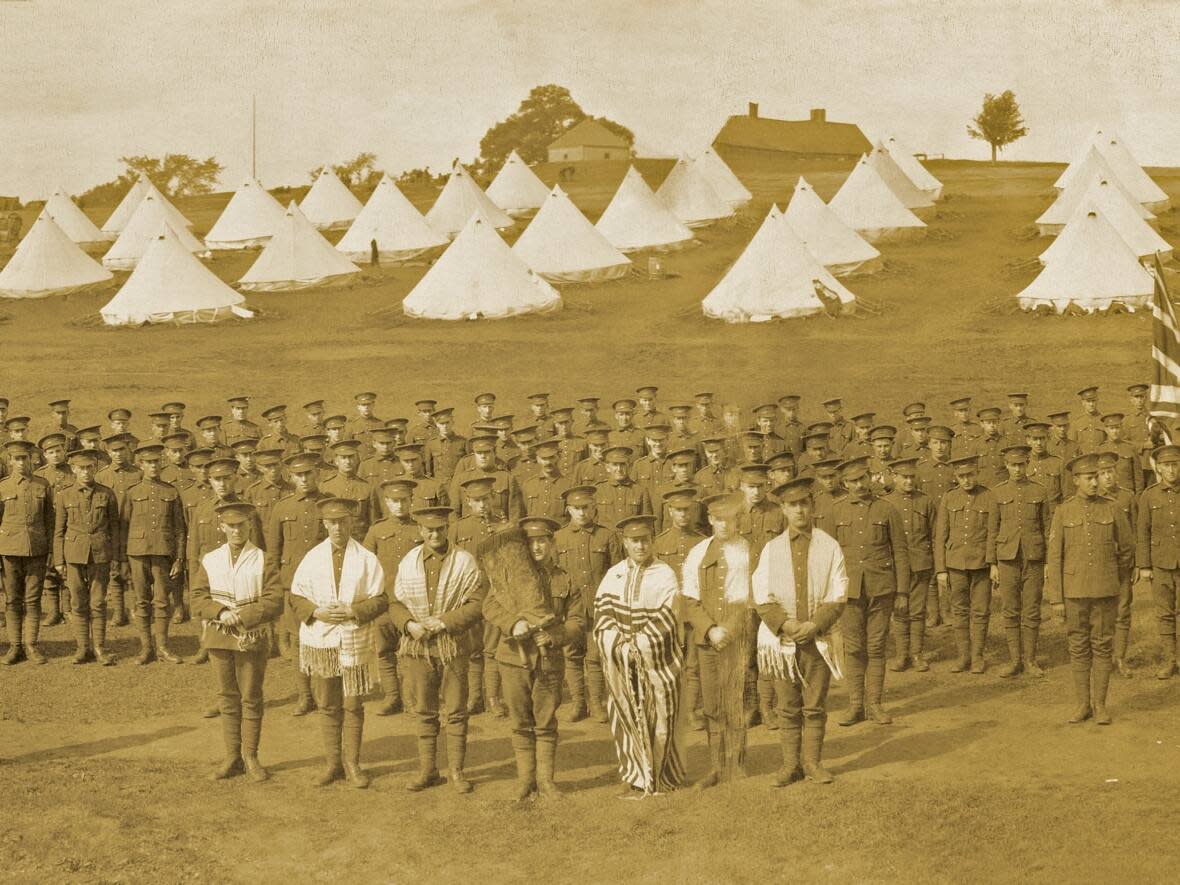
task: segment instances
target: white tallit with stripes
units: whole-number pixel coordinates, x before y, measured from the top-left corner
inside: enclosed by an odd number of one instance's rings
[[[226,543],[201,557],[201,564],[208,578],[210,595],[213,601],[236,613],[240,607],[257,601],[262,595],[264,567],[264,552],[248,539],[235,562],[231,557],[230,545]],[[235,638],[239,649],[245,651],[256,647],[268,637],[268,627],[264,626],[250,630],[239,627],[231,627],[219,621],[204,620],[203,629],[219,632]]]
[[[431,616],[437,616],[462,606],[479,590],[481,574],[474,556],[452,543],[441,564],[433,606],[429,600],[424,559],[426,545],[419,545],[410,550],[399,563],[395,577],[394,597],[406,606],[416,622]],[[406,635],[399,639],[398,654],[407,657],[427,657],[432,651],[443,662],[453,659],[458,654],[458,646],[454,637],[446,632],[418,640]]]

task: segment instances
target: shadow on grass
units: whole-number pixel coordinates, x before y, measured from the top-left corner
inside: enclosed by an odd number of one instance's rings
[[[195,731],[197,727],[174,725],[148,732],[129,734],[54,748],[49,748],[1,760],[0,765],[20,765],[52,760],[85,758],[149,744]]]

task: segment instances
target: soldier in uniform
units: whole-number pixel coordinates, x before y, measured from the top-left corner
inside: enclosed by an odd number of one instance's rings
[[[213,452],[208,449],[197,449],[187,455],[185,463],[190,479],[173,484],[179,493],[186,527],[191,525],[198,505],[214,495],[208,477],[208,467],[213,459]],[[169,606],[173,613],[172,622],[178,624],[187,622],[190,618],[190,612],[185,602],[184,592],[186,580],[183,575],[169,583]],[[202,648],[193,663],[203,664],[207,662],[207,656]]]
[[[54,530],[54,512],[53,489],[47,481],[33,473],[33,453],[36,447],[28,441],[11,439],[4,445],[10,474],[0,481],[0,556],[6,600],[6,627],[9,649],[3,660],[4,664],[11,665],[26,659],[33,663],[43,664],[47,661],[37,645],[41,624],[41,602],[42,586]]]
[[[654,423],[643,428],[645,452],[633,461],[629,469],[629,475],[632,480],[648,489],[653,495],[656,486],[670,479],[671,471],[666,459],[669,451],[668,441],[671,428],[667,424]]]
[[[358,467],[357,477],[375,487],[386,480],[398,478],[404,474],[405,467],[397,455],[395,443],[396,435],[390,428],[375,428],[369,432],[369,442],[374,452],[372,456],[363,460]],[[303,445],[306,449],[306,439]]]
[[[444,408],[435,412],[433,418],[437,434],[427,441],[423,451],[427,464],[426,472],[438,482],[443,489],[447,488],[456,471],[457,466],[467,450],[467,438],[454,433],[453,408]],[[450,502],[444,500],[438,503],[445,505]]]
[[[74,482],[74,473],[64,464],[69,441],[64,433],[55,432],[42,437],[37,445],[46,464],[35,471],[35,475],[48,481],[55,497]],[[42,626],[55,626],[61,624],[69,610],[69,593],[63,594],[64,576],[55,566],[54,560],[50,559],[44,572],[41,609],[43,618]]]
[[[163,439],[169,434],[171,425],[170,416],[164,412],[155,412],[149,414],[151,433],[149,443],[158,443],[162,444]]]
[[[293,487],[282,475],[282,451],[277,449],[268,449],[255,452],[255,463],[260,473],[260,478],[246,487],[242,497],[257,509],[261,524],[265,527],[268,523],[275,504],[282,498],[293,492]]]
[[[1099,493],[1113,501],[1117,509],[1125,516],[1132,527],[1138,527],[1138,508],[1141,498],[1119,484],[1119,467],[1122,460],[1117,452],[1104,449],[1099,451]],[[1131,669],[1126,659],[1132,620],[1133,586],[1135,575],[1133,571],[1122,577],[1114,637],[1113,656],[1115,670],[1124,678],[1132,678]],[[1138,474],[1138,467],[1135,463],[1134,468]]]
[[[611,446],[603,453],[608,479],[598,485],[596,499],[600,521],[605,525],[613,525],[626,516],[652,513],[652,504],[649,491],[629,478],[627,474],[633,451],[625,446]]]
[[[969,448],[960,453],[962,456],[973,455],[978,458],[978,480],[987,488],[1005,480],[1008,476],[1001,450],[1011,442],[1000,431],[1000,419],[1001,413],[999,408],[990,407],[981,410],[977,413],[982,429],[981,435],[976,437]]]
[[[185,524],[180,491],[160,479],[162,445],[146,443],[134,452],[143,475],[140,482],[128,488],[120,510],[119,520],[136,598],[136,620],[140,643],[139,664],[145,665],[155,659],[173,664],[181,664],[181,658],[168,649],[169,595],[170,583],[178,580],[184,568]]]
[[[237,395],[227,399],[227,404],[230,408],[231,418],[223,423],[221,429],[223,435],[224,443],[231,446],[240,439],[259,439],[263,436],[262,430],[258,424],[249,418],[249,397],[242,395]]]
[[[805,430],[804,425],[798,417],[799,413],[800,395],[789,394],[780,397],[777,402],[779,412],[774,430],[777,435],[783,439],[785,450],[795,455],[800,455],[803,451],[802,436]]]
[[[1135,544],[1129,524],[1111,501],[1098,493],[1098,458],[1093,455],[1082,455],[1069,463],[1076,493],[1055,510],[1048,544],[1045,592],[1054,610],[1064,615],[1077,705],[1069,723],[1081,723],[1092,717],[1099,726],[1112,723],[1105,705],[1112,664],[1112,648],[1119,597],[1124,574],[1133,567]]]
[[[656,484],[649,495],[653,503],[660,502],[661,506],[656,513],[656,522],[655,527],[657,534],[665,528],[669,521],[669,512],[663,504],[667,492],[675,490],[690,490],[695,494],[700,491],[692,480],[696,457],[694,449],[682,449],[668,453],[667,461],[671,470],[671,478],[666,482]]]
[[[520,484],[524,499],[526,516],[540,516],[552,519],[560,525],[564,522],[566,508],[563,499],[563,492],[572,485],[571,478],[563,474],[560,467],[560,459],[561,455],[559,443],[555,438],[539,442],[535,447],[535,454],[539,468],[538,473]]]
[[[50,403],[51,414],[46,423],[44,431],[41,436],[52,434],[62,434],[66,439],[66,445],[67,451],[71,451],[77,447],[76,439],[77,429],[69,420],[70,412],[70,399],[61,399]]]
[[[738,533],[750,543],[752,555],[756,558],[767,541],[781,533],[784,527],[782,511],[779,506],[768,499],[768,470],[765,464],[747,463],[740,466],[741,477],[738,489],[743,498],[743,506],[738,517]]]
[[[166,403],[161,406],[161,411],[169,417],[169,426],[168,433],[171,434],[181,433],[186,435],[195,442],[195,435],[184,426],[184,420],[186,409],[186,405],[179,401]]]
[[[889,466],[895,481],[893,488],[884,498],[897,509],[904,528],[910,568],[910,580],[905,588],[899,588],[893,611],[896,658],[890,668],[896,672],[906,671],[911,665],[919,672],[926,672],[930,667],[923,656],[928,592],[933,566],[932,538],[936,519],[936,506],[930,497],[917,488],[917,457],[894,460]]]
[[[870,442],[872,449],[868,462],[873,493],[879,496],[884,496],[892,489],[894,481],[890,468],[891,454],[894,448],[894,442],[896,435],[896,428],[891,425],[880,425],[873,428],[870,432]]]
[[[466,516],[466,504],[461,490],[464,482],[473,478],[488,478],[493,480],[494,507],[510,521],[521,518],[524,510],[523,498],[516,478],[506,470],[497,466],[495,453],[496,439],[492,435],[472,438],[469,444],[475,464],[470,470],[459,469],[453,477],[447,493],[449,501],[457,503],[456,517]]]
[[[1125,423],[1125,439],[1137,450],[1141,475],[1141,480],[1146,488],[1151,469],[1150,455],[1153,449],[1153,439],[1157,434],[1155,419],[1150,414],[1147,404],[1147,398],[1150,386],[1142,383],[1135,383],[1127,387],[1132,410]]]
[[[478,425],[491,422],[495,413],[495,407],[497,399],[495,394],[490,392],[485,392],[477,395],[474,399],[474,404],[476,408],[477,416],[471,427],[471,431],[468,435],[479,435],[476,429]]]
[[[663,494],[662,505],[668,516],[666,528],[656,536],[654,543],[655,556],[673,568],[678,580],[682,581],[682,567],[689,550],[706,537],[701,529],[700,504],[695,490],[691,488],[673,488]],[[692,728],[698,731],[706,728],[700,705],[700,671],[696,645],[693,641],[691,623],[682,604],[681,612],[684,634],[685,665],[682,707],[687,710]],[[725,494],[724,489],[714,494]]]
[[[229,443],[225,436],[223,436],[222,421],[221,416],[211,415],[199,418],[196,423],[198,431],[197,447],[210,449],[218,459],[233,456],[233,443]],[[245,439],[257,443],[257,437],[240,436],[234,439],[235,444]]]
[[[892,719],[882,706],[889,621],[898,589],[910,587],[910,567],[904,525],[896,508],[873,493],[866,459],[855,459],[841,463],[841,478],[849,494],[834,505],[830,520],[845,557],[849,580],[847,605],[841,617],[841,628],[845,644],[845,664],[849,695],[849,708],[839,725],[850,726],[869,718],[881,725],[891,724]]]
[[[691,449],[695,452],[699,450],[701,437],[692,428],[691,424],[693,407],[689,404],[673,404],[667,408],[670,415],[670,430],[668,444],[669,449]],[[768,424],[773,429],[773,419]]]
[[[554,422],[550,412],[550,395],[546,393],[535,393],[528,396],[530,415],[528,421],[536,427],[539,435],[543,438],[554,436]]]
[[[302,407],[305,417],[292,429],[299,437],[323,434],[324,430],[325,403],[321,398],[305,403]]]
[[[553,410],[551,414],[554,422],[555,435],[559,448],[559,464],[562,474],[567,476],[571,475],[575,465],[586,456],[587,444],[585,439],[574,435],[573,430],[573,408],[567,407]]]
[[[409,421],[407,418],[398,417],[386,420],[383,426],[395,434],[394,445],[399,446],[405,444],[407,440]]]
[[[662,424],[667,423],[666,416],[658,410],[656,403],[658,388],[649,384],[636,389],[635,393],[638,409],[635,419],[635,425],[641,429],[645,429],[652,424]]]
[[[592,425],[584,431],[587,443],[587,455],[575,465],[572,475],[573,482],[578,485],[594,485],[607,479],[607,474],[603,456],[609,444],[609,429],[605,424]]]
[[[823,530],[834,537],[835,529],[831,522],[831,516],[835,503],[847,495],[846,491],[840,481],[839,465],[843,462],[838,458],[831,458],[816,462],[813,466],[811,477],[795,477],[799,478],[811,478],[813,482],[811,488],[811,519],[814,526]]]
[[[735,490],[740,487],[742,472],[742,465],[753,463],[764,463],[764,439],[760,431],[750,430],[741,433],[737,438],[737,449],[733,452],[732,465],[728,472],[725,485],[727,490]]]
[[[508,469],[519,484],[538,473],[540,469],[535,457],[535,447],[539,438],[537,428],[531,425],[524,427],[519,427],[510,432],[517,456]]]
[[[185,464],[190,447],[191,439],[186,432],[167,434],[162,441],[164,448],[160,479],[181,489],[191,481],[191,475]]]
[[[894,443],[893,454],[895,460],[906,458],[920,459],[929,454],[929,441],[932,419],[926,415],[910,415],[906,420],[908,434],[904,439],[900,434]]]
[[[131,450],[138,446],[139,440],[130,433],[130,422],[133,416],[130,410],[123,408],[116,408],[107,413],[108,427],[103,440],[104,444],[106,437],[117,436],[124,436]]]
[[[1001,419],[1000,431],[1008,440],[1008,445],[1023,445],[1025,437],[1024,427],[1032,420],[1028,415],[1028,401],[1030,396],[1026,393],[1019,392],[1007,394],[1008,414]]]
[[[330,416],[324,420],[323,435],[326,439],[326,444],[329,445],[352,438],[349,430],[348,423],[349,419],[342,415]],[[309,436],[318,436],[318,434],[313,434]]]
[[[417,421],[408,428],[407,437],[409,443],[424,445],[438,434],[433,420],[433,416],[437,406],[437,400],[426,398],[415,401],[415,407],[417,414]]]
[[[1088,454],[1103,446],[1106,441],[1106,433],[1102,421],[1102,413],[1098,403],[1098,386],[1089,386],[1077,392],[1083,407],[1082,416],[1075,422],[1073,427],[1078,448],[1082,454]]]
[[[103,445],[112,462],[96,472],[96,482],[112,490],[116,498],[117,509],[122,508],[127,489],[141,480],[143,474],[132,464],[131,443],[135,438],[126,433],[104,437]],[[129,623],[128,612],[131,606],[124,606],[124,596],[130,584],[130,575],[127,561],[125,555],[120,560],[111,563],[108,574],[108,625],[125,626]]]
[[[76,642],[75,665],[95,660],[104,666],[114,665],[115,657],[106,650],[106,593],[111,562],[121,562],[125,557],[120,547],[122,536],[119,526],[118,500],[113,490],[94,482],[99,459],[93,453],[80,450],[69,455],[69,462],[74,474],[74,482],[57,493],[54,498],[55,522],[53,559],[58,571],[65,576],[66,584],[73,601],[71,618]]]
[[[981,436],[983,431],[980,425],[972,419],[971,412],[972,397],[962,397],[949,403],[953,416],[949,426],[952,430],[954,437],[961,441],[965,450],[970,445],[969,441]]]
[[[286,405],[275,405],[262,412],[262,417],[267,421],[269,426],[268,430],[259,440],[258,447],[268,449],[282,449],[287,456],[298,453],[300,449],[300,438],[287,430]]]
[[[754,428],[762,435],[763,445],[763,461],[772,455],[787,451],[786,443],[775,431],[775,425],[778,415],[778,408],[773,404],[766,404],[754,408]],[[694,446],[699,444],[699,438],[695,438],[691,441]]]
[[[1028,473],[1029,478],[1041,484],[1046,489],[1047,510],[1047,522],[1051,523],[1052,513],[1063,499],[1063,490],[1066,486],[1064,472],[1064,461],[1059,457],[1048,452],[1048,436],[1050,427],[1049,423],[1033,421],[1025,425],[1026,440],[1030,450]]]
[[[768,473],[768,487],[772,489],[785,484],[795,477],[795,457],[790,451],[784,451],[769,456],[766,461]]]
[[[374,415],[374,407],[378,394],[369,392],[355,394],[355,414],[347,419],[343,429],[344,437],[357,440],[367,445],[367,435],[370,430],[386,426],[384,421]],[[329,428],[329,423],[326,419],[324,427]]]
[[[423,454],[423,447],[417,443],[398,446],[395,451],[402,471],[397,476],[415,481],[412,509],[440,506],[449,506],[450,502],[445,487],[435,478],[428,476],[426,472],[426,461]]]
[[[574,419],[573,430],[576,435],[586,436],[590,429],[603,424],[598,415],[599,398],[592,396],[584,396],[574,400],[577,407]]]
[[[693,422],[694,431],[700,438],[724,436],[724,424],[713,411],[714,393],[705,391],[694,394],[693,403],[696,412]]]
[[[1028,477],[1030,447],[1023,445],[1007,446],[1002,452],[1010,478],[990,489],[993,502],[987,533],[987,560],[990,570],[990,579],[1000,593],[1004,628],[1009,654],[1009,664],[999,672],[1001,677],[1011,678],[1025,671],[1034,676],[1045,675],[1035,660],[1042,604],[1045,546],[1050,520],[1047,489]]]
[[[725,462],[725,439],[718,437],[711,437],[703,440],[701,444],[705,463],[693,476],[693,482],[705,495],[718,494],[727,490],[726,484],[728,472],[728,468]]]
[[[1137,496],[1144,490],[1143,476],[1139,464],[1139,451],[1131,444],[1124,440],[1124,415],[1120,413],[1112,413],[1102,416],[1101,420],[1106,436],[1106,441],[1098,447],[1102,451],[1115,455],[1117,459],[1114,468],[1119,485]]]
[[[859,457],[870,457],[873,453],[871,434],[874,425],[876,414],[872,412],[866,412],[852,416],[851,420],[853,435],[847,444],[840,453],[843,458],[848,459]]]
[[[822,404],[827,414],[827,421],[832,425],[829,431],[828,450],[835,455],[842,454],[844,449],[853,438],[854,433],[853,427],[842,415],[843,403],[841,398],[834,398],[823,402]]]
[[[259,440],[251,438],[243,438],[236,441],[230,448],[229,454],[223,454],[219,456],[235,459],[238,465],[236,479],[238,490],[243,491],[262,478],[262,474],[257,464],[257,454]],[[271,449],[270,451],[280,452],[280,458],[282,450],[278,449]],[[214,457],[219,457],[217,450],[213,450]],[[302,439],[299,444],[302,448]]]
[[[1170,679],[1177,671],[1177,612],[1180,605],[1180,446],[1170,444],[1154,449],[1153,458],[1159,481],[1148,488],[1140,498],[1138,509],[1136,557],[1140,581],[1151,581],[1157,625],[1161,646],[1161,665],[1155,674],[1160,680]]]
[[[335,476],[320,483],[320,488],[324,494],[332,497],[345,498],[355,502],[355,507],[349,523],[357,541],[362,541],[369,528],[381,515],[380,505],[373,487],[357,476],[360,460],[360,442],[356,440],[347,440],[332,445],[329,449],[336,472]]]
[[[612,408],[616,427],[610,431],[608,441],[611,446],[629,448],[635,457],[642,453],[643,431],[634,424],[635,401],[631,399],[622,399],[614,402]]]
[[[1048,451],[1060,458],[1066,464],[1081,453],[1070,423],[1070,412],[1066,411],[1049,413],[1050,429]],[[1063,493],[1063,497],[1068,497],[1067,493]]]
[[[959,659],[950,671],[983,674],[987,668],[984,653],[990,612],[992,588],[987,558],[988,527],[993,517],[995,502],[989,490],[979,483],[979,459],[975,454],[952,459],[957,486],[945,493],[939,505],[934,540],[935,571],[941,593],[949,599]]]
[[[796,460],[796,475],[800,477],[812,477],[812,469],[816,463],[828,459],[835,454],[829,448],[830,435],[827,430],[814,429],[806,431],[802,437],[804,451]]]
[[[95,451],[99,453],[98,463],[102,463],[103,457],[100,445],[101,439],[101,427],[97,425],[79,429],[77,435],[78,447],[82,450],[88,450]]]

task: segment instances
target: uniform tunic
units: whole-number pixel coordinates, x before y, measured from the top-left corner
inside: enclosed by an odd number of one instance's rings
[[[527,516],[544,516],[563,524],[567,519],[566,508],[562,493],[572,485],[570,478],[559,473],[555,475],[539,474],[523,482],[521,488],[525,503],[525,511]]]
[[[624,479],[617,482],[611,480],[597,485],[596,500],[599,519],[602,524],[611,527],[615,526],[619,520],[627,516],[653,513],[651,498],[648,490],[629,479]]]
[[[1180,485],[1172,486],[1159,482],[1147,488],[1138,501],[1136,560],[1139,569],[1152,569],[1152,586],[1158,630],[1164,644],[1175,638],[1177,614],[1180,603]]]
[[[357,505],[356,514],[352,522],[352,537],[359,541],[363,540],[371,524],[380,518],[382,512],[376,492],[370,484],[356,477],[347,477],[339,474],[320,484],[321,490],[328,496],[344,498],[354,501]]]
[[[21,611],[29,612],[31,617],[37,616],[47,556],[51,548],[55,522],[53,491],[48,481],[39,476],[25,477],[13,474],[0,480],[0,555],[3,559],[3,578],[10,617],[19,617]]]
[[[997,566],[999,574],[998,588],[1001,595],[1004,626],[1010,630],[1015,628],[1036,629],[1040,624],[1043,587],[1045,545],[1051,519],[1047,491],[1039,482],[1026,478],[1019,481],[1009,480],[995,486],[992,492],[995,505],[989,517],[987,544],[987,562]]]

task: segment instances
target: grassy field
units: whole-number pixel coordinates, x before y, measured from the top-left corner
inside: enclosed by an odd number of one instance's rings
[[[364,759],[377,778],[368,794],[307,785],[319,759],[316,723],[290,717],[292,682],[285,662],[272,668],[263,755],[276,777],[262,788],[203,780],[220,753],[218,724],[197,717],[213,690],[208,667],[70,667],[68,628],[48,630],[50,666],[0,672],[0,790],[14,811],[0,819],[0,868],[6,881],[358,881],[551,879],[555,881],[750,882],[773,880],[897,882],[1173,881],[1171,798],[1180,786],[1180,682],[1158,683],[1147,672],[1112,687],[1113,728],[1068,727],[1069,685],[1061,627],[1051,626],[1042,653],[1050,676],[1039,682],[947,673],[951,637],[938,630],[931,640],[939,659],[929,674],[889,674],[886,693],[897,724],[832,730],[827,753],[838,779],[834,787],[769,787],[779,757],[773,733],[752,732],[748,780],[704,796],[688,792],[637,804],[613,799],[614,757],[604,725],[564,725],[558,775],[568,798],[558,806],[509,804],[512,770],[507,727],[484,716],[474,722],[470,763],[478,790],[464,799],[445,788],[414,797],[401,789],[414,767],[411,722],[369,717]],[[143,413],[176,396],[189,404],[191,417],[221,410],[229,393],[251,392],[260,406],[322,398],[343,411],[357,390],[376,390],[380,416],[408,415],[420,395],[456,405],[465,427],[477,390],[497,390],[503,411],[523,412],[525,394],[547,388],[558,405],[580,394],[620,397],[642,383],[658,384],[665,404],[705,388],[748,407],[788,391],[804,395],[804,417],[819,418],[819,400],[842,394],[849,415],[870,407],[891,419],[908,400],[923,399],[939,417],[952,397],[973,393],[980,407],[1018,388],[1031,393],[1033,415],[1075,406],[1075,390],[1099,383],[1105,407],[1123,407],[1126,383],[1150,379],[1150,323],[1145,315],[1046,320],[997,308],[1033,279],[1035,257],[1047,244],[1033,229],[1060,166],[934,162],[946,189],[923,242],[884,247],[885,270],[847,284],[875,310],[858,317],[731,327],[701,318],[698,304],[739,252],[772,201],[786,204],[800,170],[741,170],[756,199],[733,225],[701,231],[701,246],[665,257],[668,280],[631,279],[600,287],[566,287],[562,313],[475,324],[408,321],[399,306],[425,268],[371,271],[351,288],[249,296],[260,318],[218,326],[107,330],[95,318],[111,292],[0,305],[1,385],[17,413],[41,415],[52,398],[73,397],[77,423],[96,423],[115,404]],[[570,183],[568,191],[592,219],[601,211],[625,169],[609,164]],[[1145,669],[1156,657],[1149,591],[1139,588],[1132,658]],[[801,170],[825,199],[834,193],[846,172],[819,166]],[[180,204],[203,233],[227,197]],[[252,257],[218,255],[212,266],[225,280],[237,280]],[[706,763],[700,734],[689,737],[690,775],[699,777]],[[1163,236],[1180,244],[1180,216],[1170,211],[1159,218]],[[1162,186],[1180,200],[1180,171],[1151,170]],[[116,651],[131,653],[131,632],[117,631]],[[655,184],[668,164],[650,164],[643,170]],[[177,644],[190,654],[196,645],[187,627]],[[409,193],[424,208],[431,194]]]

